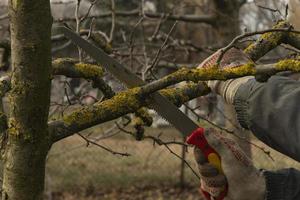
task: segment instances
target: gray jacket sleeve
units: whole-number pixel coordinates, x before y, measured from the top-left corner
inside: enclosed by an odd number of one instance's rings
[[[300,162],[300,82],[281,76],[273,76],[265,83],[258,83],[253,78],[239,88],[235,96],[234,105],[237,112],[237,117],[241,125],[245,128],[251,130],[256,137],[274,149]],[[267,199],[273,199],[292,200],[300,199],[300,172],[294,169],[285,169],[275,172],[265,172],[267,183]]]

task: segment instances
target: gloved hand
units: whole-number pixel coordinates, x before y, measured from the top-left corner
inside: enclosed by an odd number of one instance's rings
[[[250,79],[255,78],[252,76],[247,76],[245,77],[238,78],[236,79],[232,79],[224,81],[220,81],[216,80],[210,81],[207,82],[209,87],[211,88],[211,90],[222,96],[226,102],[232,104],[234,100],[234,97],[239,87]],[[225,52],[225,53],[222,58],[221,62],[220,62],[218,67],[222,69],[229,68],[235,68],[247,63],[252,62],[252,60],[242,51],[234,47]],[[198,67],[199,68],[210,68],[214,66],[216,66],[218,59],[221,54],[221,50],[218,50],[213,54],[202,62]]]
[[[234,141],[222,135],[216,130],[211,128],[206,130],[203,134],[210,146],[220,155],[223,174],[213,165],[209,163],[202,150],[197,147],[194,148],[194,155],[198,165],[201,179],[201,184],[200,191],[204,194],[205,198],[209,200],[213,199],[218,200],[265,200],[266,187],[265,178],[262,173],[254,167],[251,161]],[[227,187],[226,195],[224,198],[224,191]]]

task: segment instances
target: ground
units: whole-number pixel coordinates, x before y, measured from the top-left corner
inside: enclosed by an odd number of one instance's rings
[[[132,155],[128,157],[116,156],[98,147],[91,145],[87,146],[85,141],[78,136],[74,136],[55,144],[49,154],[47,162],[46,181],[46,195],[48,200],[88,200],[105,199],[103,200],[128,199],[157,199],[166,200],[170,199],[187,200],[201,199],[197,190],[199,186],[199,180],[191,171],[188,167],[185,167],[185,189],[181,189],[178,185],[180,184],[180,171],[181,161],[167,150],[165,147],[153,144],[153,141],[147,140],[139,142],[135,140],[130,136],[120,133],[115,136],[116,137],[100,140],[99,143],[116,151],[126,152]],[[252,156],[257,167],[272,170],[287,167],[295,167],[299,169],[299,163],[291,160],[280,154],[273,151],[271,153],[273,160],[256,147],[252,145]],[[171,128],[163,128],[159,129],[147,129],[146,133],[155,136],[162,134],[161,138],[167,141],[183,141],[178,132]],[[197,170],[191,149],[188,149],[186,159],[195,170]],[[107,128],[99,128],[88,130],[86,134],[93,132],[94,136],[101,135]],[[170,146],[173,151],[180,155],[182,150],[181,146],[175,145]],[[251,141],[256,144],[261,145],[254,137]],[[267,150],[270,148],[263,146]]]
[[[106,200],[170,200],[168,199],[177,200],[203,200],[195,187],[187,187],[183,189],[179,187],[161,186],[157,187],[149,186],[146,187],[132,187],[125,189],[99,190],[91,192],[90,190],[88,193],[89,194],[72,192],[58,193],[55,194],[52,199],[59,200],[99,200],[97,199]]]

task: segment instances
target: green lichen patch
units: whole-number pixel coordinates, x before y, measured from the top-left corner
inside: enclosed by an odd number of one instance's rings
[[[97,65],[86,63],[78,63],[75,59],[69,58],[59,58],[52,61],[52,66],[53,74],[56,75],[64,75],[73,78],[97,79],[99,79],[104,75],[104,71],[102,67]]]
[[[14,118],[10,118],[8,122],[8,128],[9,126],[8,133],[12,135],[19,136],[20,134],[19,130],[20,130],[21,127],[20,126]]]
[[[133,112],[138,109],[142,106],[143,102],[140,98],[140,88],[135,88],[119,93],[112,98],[102,102],[95,104],[91,106],[84,107],[64,117],[63,120],[66,125],[71,126],[77,127],[95,125],[102,122],[114,119],[128,113]]]
[[[101,78],[104,74],[104,72],[102,68],[96,65],[94,65],[86,63],[78,63],[74,66],[76,70],[84,75],[84,78],[91,78],[89,79],[97,78]]]
[[[252,58],[250,59],[256,60],[258,59],[274,48],[278,46],[284,39],[287,34],[287,32],[281,31],[276,31],[272,32],[268,32],[261,35],[259,39],[255,42],[249,45],[244,51],[247,54]],[[271,28],[276,29],[285,28],[289,27],[289,24],[285,21],[279,21],[279,22]]]
[[[139,109],[136,113],[137,118],[141,118],[139,119],[143,121],[143,125],[150,126],[152,125],[153,121],[153,119],[150,114],[146,108],[143,108]]]
[[[181,104],[188,101],[189,100],[190,100],[189,96],[187,96],[187,95],[183,93],[183,91],[178,88],[173,88],[169,89],[165,89],[159,92],[164,96],[171,102],[178,106],[179,106],[183,105]]]
[[[246,64],[239,67],[229,68],[224,69],[224,72],[228,73],[229,75],[232,74],[235,78],[235,76],[238,77],[249,75],[254,75],[256,73],[255,64],[252,62],[250,62]]]
[[[279,71],[289,71],[287,70],[298,72],[300,71],[300,59],[296,60],[298,59],[285,59],[280,61],[275,65],[275,69]]]

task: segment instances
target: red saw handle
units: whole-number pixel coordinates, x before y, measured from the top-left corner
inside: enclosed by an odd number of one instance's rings
[[[186,141],[189,144],[191,144],[201,149],[202,152],[206,158],[209,163],[216,167],[220,174],[224,174],[221,164],[221,158],[219,154],[210,146],[205,137],[204,134],[205,131],[204,128],[199,127],[199,128],[192,132],[188,137]],[[227,186],[226,187],[224,190],[216,200],[223,200],[227,194],[228,189]],[[210,194],[205,191],[202,190],[203,193],[206,198],[210,200],[211,198]]]

